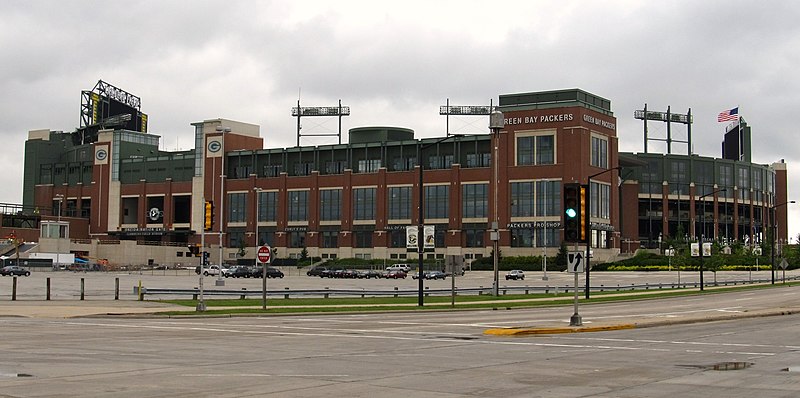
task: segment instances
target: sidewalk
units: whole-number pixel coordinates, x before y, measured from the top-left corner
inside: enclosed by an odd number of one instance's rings
[[[90,316],[136,315],[151,314],[166,311],[186,311],[188,307],[165,303],[145,301],[117,300],[97,300],[85,301],[73,300],[65,301],[0,301],[0,317],[59,318],[68,318]]]
[[[63,301],[0,301],[0,317],[57,318],[128,316],[156,316],[159,312],[182,311],[192,311],[191,307],[153,301],[109,300]],[[665,319],[642,318],[621,322],[599,323],[590,323],[579,326],[565,326],[560,321],[556,323],[485,330],[483,334],[497,336],[516,336],[569,333],[591,332],[653,327],[671,325],[773,316],[800,314],[800,307],[784,307],[776,306],[776,308],[745,312],[717,314],[713,315],[705,314],[698,316],[689,315]],[[406,307],[416,307],[416,304],[381,304],[380,306],[401,308]],[[512,301],[550,301],[564,298],[548,298],[524,299]],[[480,303],[495,303],[500,307],[509,300],[487,300]],[[221,307],[218,309],[248,308],[257,309],[261,305],[236,307]],[[342,308],[367,306],[355,304],[336,306]],[[657,292],[637,292],[639,296]],[[241,316],[265,315],[257,313],[253,314],[242,314]],[[613,296],[623,296],[631,294],[621,293]],[[300,308],[294,306],[285,308]],[[474,302],[462,304],[476,304]],[[238,316],[226,314],[225,316]],[[216,309],[212,306],[209,310]],[[212,317],[217,315],[208,314]]]

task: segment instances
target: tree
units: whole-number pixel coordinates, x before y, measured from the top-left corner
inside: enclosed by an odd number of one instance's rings
[[[559,251],[555,259],[556,265],[557,266],[562,269],[566,269],[567,265],[567,258],[568,252],[566,244],[562,241]]]
[[[239,245],[237,254],[239,257],[243,257],[247,254],[247,250],[245,248],[245,243],[243,239],[239,241]]]
[[[306,260],[308,257],[308,252],[306,247],[304,246],[300,254],[300,259],[302,260]]]
[[[673,236],[673,238],[680,242],[685,244],[687,240],[686,234],[684,228],[683,229],[683,224],[679,223],[677,226],[675,233]]]

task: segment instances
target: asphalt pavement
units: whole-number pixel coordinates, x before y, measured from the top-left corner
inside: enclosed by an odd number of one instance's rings
[[[105,317],[161,317],[160,312],[183,311],[192,310],[188,307],[157,301],[147,301],[94,299],[90,301],[78,300],[28,300],[20,301],[0,300],[0,317],[53,318]],[[751,311],[708,314],[697,314],[687,313],[665,318],[655,318],[645,317],[615,321],[593,322],[585,324],[565,326],[562,320],[543,322],[530,326],[514,326],[487,329],[484,333],[488,335],[503,336],[517,336],[543,334],[577,333],[652,327],[746,318],[788,315],[800,313],[800,307],[785,305],[777,301],[774,306]],[[509,302],[504,300],[493,300],[488,296],[483,303],[497,303],[497,310],[504,310],[503,304]],[[396,304],[398,310],[405,308],[414,309],[415,304]],[[637,298],[645,294],[663,293],[663,291],[636,292]],[[555,298],[538,298],[536,299],[522,299],[529,301],[547,301]],[[724,289],[726,287],[706,287],[707,292]],[[780,285],[776,288],[798,289],[787,285]],[[698,288],[684,290],[700,293]],[[623,296],[630,294],[622,292],[614,295]],[[583,302],[582,294],[579,299],[579,303]],[[252,306],[246,308],[260,308],[260,306]],[[214,316],[210,315],[197,314],[197,316]]]

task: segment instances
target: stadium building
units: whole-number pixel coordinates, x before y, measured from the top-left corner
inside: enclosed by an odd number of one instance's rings
[[[616,119],[609,100],[578,89],[501,95],[497,107],[446,107],[446,114],[488,115],[493,111],[502,111],[502,123],[481,134],[418,139],[412,129],[380,126],[352,128],[346,144],[299,146],[287,148],[266,148],[257,125],[218,118],[192,123],[195,135],[193,149],[173,152],[159,150],[159,136],[147,132],[147,116],[139,111],[140,99],[101,81],[93,90],[82,93],[82,126],[73,132],[32,130],[26,142],[23,205],[6,207],[3,230],[39,244],[34,251],[64,253],[120,265],[156,264],[193,265],[203,245],[213,263],[255,259],[256,247],[268,243],[280,258],[292,257],[417,259],[416,249],[407,248],[406,227],[419,225],[421,195],[424,225],[434,226],[432,239],[435,247],[424,255],[441,260],[447,255],[461,256],[467,261],[493,254],[495,236],[502,256],[556,254],[564,238],[562,196],[565,183],[588,184],[590,237],[595,260],[602,261],[637,249],[658,247],[659,236],[737,240],[764,239],[764,230],[772,225],[769,212],[775,209],[778,236],[786,240],[786,206],[774,206],[786,202],[786,167],[783,162],[767,165],[687,154],[619,153]]]

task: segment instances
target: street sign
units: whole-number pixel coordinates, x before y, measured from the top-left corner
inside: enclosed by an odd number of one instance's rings
[[[781,269],[786,270],[788,266],[788,263],[786,259],[784,258],[783,258],[779,265]]]
[[[262,264],[266,264],[270,263],[271,257],[271,249],[269,246],[265,245],[259,247],[257,253],[257,259],[258,263]]]
[[[567,255],[567,272],[574,273],[580,273],[584,272],[585,264],[584,252],[569,252]]]

